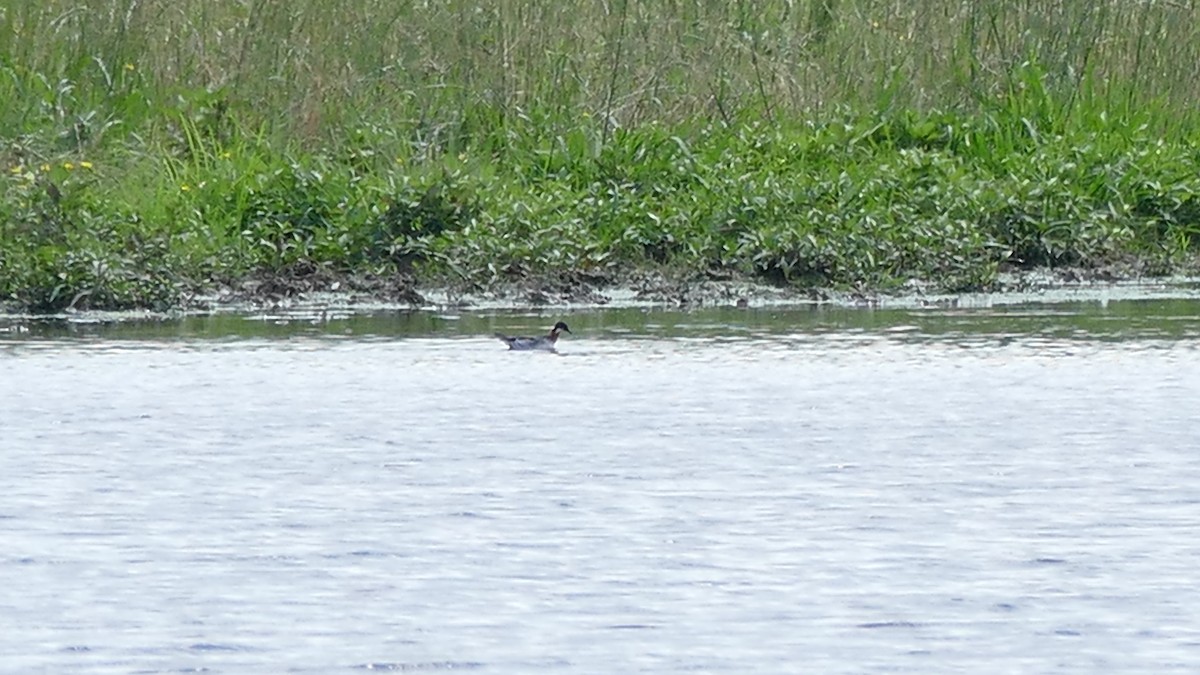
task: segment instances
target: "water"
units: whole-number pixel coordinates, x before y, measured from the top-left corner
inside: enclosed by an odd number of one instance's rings
[[[1200,317],[1194,302],[1130,302],[967,311],[605,312],[564,316],[574,329],[555,354],[510,353],[486,337],[493,329],[538,328],[560,317],[519,315],[231,316],[152,324],[0,324],[0,671],[8,673],[326,673],[371,671],[517,673],[1195,672],[1200,665]]]

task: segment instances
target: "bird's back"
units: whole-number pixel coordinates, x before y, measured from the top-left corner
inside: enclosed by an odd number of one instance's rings
[[[507,336],[499,333],[495,333],[496,338],[506,343],[511,350],[553,349],[554,345],[553,341],[546,337],[527,337]]]

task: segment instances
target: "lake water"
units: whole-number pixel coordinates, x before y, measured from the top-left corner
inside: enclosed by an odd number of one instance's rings
[[[366,671],[516,673],[1001,673],[1196,672],[1200,667],[1200,303],[1166,301],[957,310],[724,310],[690,313],[620,310],[559,315],[495,314],[258,315],[119,325],[0,321],[0,669],[4,673],[350,673]],[[494,330],[542,330],[561,317],[573,326],[555,354],[511,352],[487,336]]]

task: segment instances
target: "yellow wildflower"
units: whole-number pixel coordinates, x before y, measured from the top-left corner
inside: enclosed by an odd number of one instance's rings
[[[233,154],[229,151],[224,151],[220,153],[220,158],[225,159],[230,159],[232,155]]]
[[[186,192],[190,190],[191,189],[189,185],[187,184],[181,184],[180,186],[180,190],[184,192]]]
[[[14,174],[14,175],[22,173],[23,169],[23,167],[19,166],[14,166],[10,168],[10,173]]]
[[[47,163],[43,163],[40,167],[40,169],[43,173],[48,172],[51,170],[51,165]]]
[[[135,65],[131,63],[125,63],[123,68],[127,71],[134,71],[135,69]]]
[[[68,171],[74,170],[75,166],[74,163],[70,162],[64,162],[62,166]]]
[[[89,169],[89,170],[93,168],[93,163],[89,161],[81,161],[79,164],[80,167],[85,169]]]

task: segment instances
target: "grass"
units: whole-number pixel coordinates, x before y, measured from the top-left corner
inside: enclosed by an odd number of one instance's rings
[[[1143,270],[1167,272],[1195,259],[1200,238],[1200,70],[1200,10],[1186,3],[1103,0],[1094,3],[1000,0],[973,2],[849,0],[739,2],[394,3],[377,0],[269,2],[7,0],[0,10],[0,202],[0,302],[23,309],[177,307],[193,293],[256,278],[323,283],[355,277],[480,287],[533,278],[613,280],[635,269],[660,268],[691,274],[747,275],[778,283],[888,290],[916,278],[952,290],[987,288],[1003,267],[1093,267],[1136,260]]]

